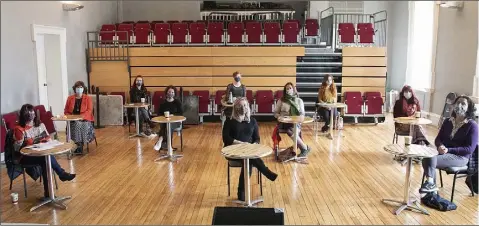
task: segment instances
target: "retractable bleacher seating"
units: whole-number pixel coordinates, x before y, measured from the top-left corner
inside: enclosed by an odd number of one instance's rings
[[[231,22],[228,24],[227,35],[227,43],[230,44],[240,44],[244,43],[244,24],[241,22]]]
[[[171,27],[172,44],[183,44],[183,45],[187,43],[188,35],[188,24],[186,23],[173,23]]]
[[[361,92],[351,91],[353,92],[344,92],[344,102],[346,105],[344,116],[349,116],[354,118],[354,122],[358,124],[358,117],[362,117],[364,114],[364,101]]]
[[[365,100],[365,112],[364,116],[367,117],[373,117],[375,121],[375,123],[378,123],[378,117],[384,117],[384,102],[381,96],[381,92],[365,92],[364,96]]]
[[[116,34],[116,26],[113,24],[103,24],[101,28],[99,33],[100,43],[104,45],[109,44],[114,44],[114,42]]]
[[[345,44],[355,43],[355,38],[356,32],[353,23],[340,23],[338,26],[339,43],[347,43]]]
[[[208,90],[198,90],[193,92],[193,95],[198,96],[199,102],[199,110],[200,122],[203,122],[203,116],[211,115],[211,107],[210,94]]]
[[[358,23],[357,26],[357,32],[359,40],[359,43],[364,44],[370,44],[374,43],[374,36],[375,32],[372,23]]]
[[[207,25],[207,44],[223,44],[224,42],[224,35],[223,28],[224,24],[221,22],[209,22]]]
[[[153,45],[165,45],[170,43],[170,25],[167,23],[156,23],[153,32]]]
[[[304,31],[305,36],[311,36],[315,37],[319,36],[319,24],[317,19],[306,19],[305,24],[305,33]]]
[[[222,96],[225,95],[225,90],[218,90],[217,92],[216,90],[214,101],[214,110],[213,114],[216,115],[220,115],[221,113],[222,104],[221,103]]]
[[[133,23],[122,23],[124,24],[119,24],[117,30],[117,40],[119,44],[124,44],[132,42],[130,41],[133,33]]]
[[[273,91],[269,90],[258,90],[256,93],[256,104],[255,108],[256,110],[255,114],[262,115],[272,115],[273,113],[274,102]]]
[[[283,43],[294,44],[299,44],[300,42],[300,32],[299,25],[298,27],[299,22],[293,21],[289,22],[287,22],[283,23],[283,34],[282,41]]]
[[[280,43],[281,36],[281,32],[280,23],[278,22],[265,22],[264,25],[264,37],[265,39],[264,43],[271,44],[276,44]]]
[[[201,22],[195,22],[189,24],[189,43],[192,44],[204,44],[206,40],[206,24]]]
[[[156,91],[153,93],[152,102],[152,108],[155,113],[160,114],[159,112],[159,108],[160,104],[164,102],[165,98],[165,92],[163,91]]]
[[[133,42],[134,45],[150,45],[151,37],[151,31],[148,24],[145,24],[149,27],[143,26],[136,26],[134,31]]]
[[[250,21],[251,22],[246,22],[246,40],[248,44],[253,45],[257,44],[261,44],[263,39],[262,38],[262,29],[261,24],[260,22]]]
[[[251,90],[247,90],[246,93],[246,97],[249,103],[252,115],[255,111],[254,109],[255,105],[255,102],[253,94],[253,91]]]

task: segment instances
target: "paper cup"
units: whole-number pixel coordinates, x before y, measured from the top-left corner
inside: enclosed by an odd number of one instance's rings
[[[13,204],[17,204],[18,202],[18,193],[11,193],[11,199]]]
[[[164,114],[164,115],[166,118],[170,117],[170,112],[169,111],[165,111]]]
[[[410,136],[406,136],[404,137],[405,145],[410,145],[412,141],[412,137]]]
[[[421,117],[421,113],[420,112],[416,112],[415,115],[416,118],[420,118]]]
[[[145,98],[141,98],[141,103],[145,103]]]

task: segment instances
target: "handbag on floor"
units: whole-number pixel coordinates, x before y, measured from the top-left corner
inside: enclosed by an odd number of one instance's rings
[[[421,198],[421,203],[428,207],[442,211],[447,211],[456,210],[457,206],[453,203],[439,196],[440,195],[433,192],[429,192],[425,196]]]
[[[279,151],[278,157],[278,161],[280,162],[284,162],[289,160],[295,157],[296,156],[296,152],[295,154],[293,146],[291,146],[284,150],[280,152]]]

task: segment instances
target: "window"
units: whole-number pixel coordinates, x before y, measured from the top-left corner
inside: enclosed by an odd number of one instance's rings
[[[432,76],[434,36],[437,31],[434,26],[435,18],[434,11],[436,6],[434,1],[409,1],[409,19],[408,38],[409,42],[408,46],[406,78],[407,84],[412,86],[414,89],[423,90],[430,89]]]

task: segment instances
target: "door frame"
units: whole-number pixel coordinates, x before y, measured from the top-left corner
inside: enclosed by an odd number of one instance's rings
[[[59,35],[60,39],[60,55],[61,65],[62,87],[62,97],[64,104],[68,97],[68,86],[67,65],[66,42],[66,28],[33,24],[31,25],[32,32],[32,42],[34,42],[35,49],[34,52],[36,60],[37,72],[38,88],[39,100],[39,104],[44,105],[47,111],[49,106],[45,106],[48,100],[45,92],[42,92],[42,88],[46,82],[45,80],[46,76],[46,65],[41,62],[45,62],[45,53],[44,42],[39,41],[39,37],[41,35],[49,34],[50,35]],[[45,39],[40,38],[41,40]]]

